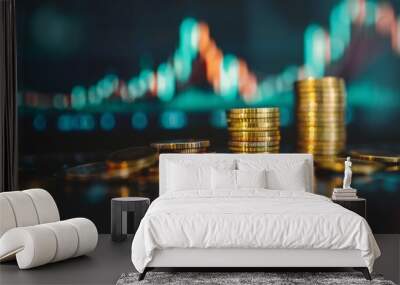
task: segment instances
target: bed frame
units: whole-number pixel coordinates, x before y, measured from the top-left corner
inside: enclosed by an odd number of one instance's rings
[[[143,280],[147,272],[156,268],[234,268],[240,271],[246,271],[246,269],[255,268],[338,268],[349,267],[362,272],[367,281],[372,279],[359,250],[340,250],[318,249],[277,249],[221,248],[217,249],[213,248],[206,249],[188,248],[171,248],[169,249],[156,250],[152,260],[145,269],[139,276],[139,280]],[[306,161],[310,172],[310,182],[307,191],[312,192],[313,188],[312,182],[313,172],[313,157],[309,154],[196,154],[161,154],[159,165],[159,195],[163,194],[166,190],[165,188],[167,177],[166,164],[167,160],[181,159],[196,160],[231,159],[245,158],[243,156],[252,156],[252,158],[273,159],[275,158]]]
[[[236,268],[240,271],[246,271],[246,269],[263,268],[326,268],[349,267],[362,272],[367,281],[372,279],[359,250],[343,250],[309,249],[239,249],[235,248],[219,249],[212,248],[208,249],[178,248],[170,248],[172,249],[156,250],[152,260],[140,275],[139,280],[143,280],[147,272],[156,268]]]

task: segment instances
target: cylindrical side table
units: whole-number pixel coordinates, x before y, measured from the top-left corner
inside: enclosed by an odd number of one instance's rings
[[[122,241],[126,239],[127,235],[127,212],[134,212],[134,234],[139,226],[141,220],[145,214],[150,204],[150,199],[141,197],[122,197],[120,198],[112,198],[111,203],[111,236],[113,241]]]

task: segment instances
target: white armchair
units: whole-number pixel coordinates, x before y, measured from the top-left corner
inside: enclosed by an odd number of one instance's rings
[[[20,269],[26,269],[86,254],[95,249],[98,239],[98,235],[96,227],[90,220],[83,218],[77,218],[61,221],[57,207],[53,198],[48,192],[42,189],[30,189],[23,191],[17,191],[0,193],[0,262],[16,258],[18,265]]]

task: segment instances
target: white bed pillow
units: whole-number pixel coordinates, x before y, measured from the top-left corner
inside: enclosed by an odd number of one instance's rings
[[[257,160],[238,160],[238,170],[258,170],[265,169],[266,173],[267,187],[265,188],[276,190],[299,191],[305,191],[311,183],[309,180],[310,173],[309,175],[310,170],[305,160],[303,161],[270,160],[269,161]]]
[[[236,159],[209,159],[205,158],[201,159],[176,158],[172,158],[167,160],[167,166],[171,163],[180,164],[178,165],[183,165],[186,167],[191,167],[195,166],[199,167],[203,166],[204,167],[210,167],[218,169],[233,169],[231,170],[237,169],[237,164]],[[199,157],[201,156],[199,153]]]
[[[304,172],[305,163],[298,164],[289,170],[271,169],[266,171],[267,177],[267,184],[269,189],[278,190],[297,191],[301,191],[305,192],[308,184],[307,181],[306,176]]]
[[[211,167],[203,166],[191,165],[189,166],[172,162],[168,162],[168,172],[167,187],[168,191],[177,191],[200,190],[207,190],[211,189]]]
[[[223,190],[228,191],[232,191],[237,189],[236,172],[236,170],[230,169],[220,169],[212,168],[211,171],[211,176],[212,186],[211,186],[214,191]]]
[[[237,190],[243,188],[267,188],[267,181],[266,170],[249,170],[251,171],[243,170],[219,169],[211,168],[211,179],[212,189],[215,191],[232,191]]]
[[[264,170],[236,170],[236,174],[237,188],[267,188],[267,172],[264,168]]]

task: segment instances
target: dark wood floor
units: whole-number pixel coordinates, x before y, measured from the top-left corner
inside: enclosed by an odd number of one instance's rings
[[[17,266],[16,262],[9,262],[0,265],[0,285],[23,284],[102,284],[115,284],[122,273],[135,271],[130,258],[132,236],[126,241],[119,243],[112,242],[109,235],[99,235],[99,241],[96,250],[87,256],[83,256],[72,259],[51,264],[28,270],[19,270]]]
[[[130,255],[130,251],[132,236],[124,242],[118,243],[111,242],[110,235],[100,235],[98,245],[95,251],[87,256],[80,257],[28,270],[19,270],[17,266],[16,262],[5,263],[0,265],[0,285],[28,284],[37,285],[42,284],[115,284],[122,273],[131,272],[135,270],[131,262]],[[385,278],[393,281],[396,283],[400,283],[400,235],[376,235],[376,239],[382,252],[382,256],[376,262],[374,270],[377,273],[383,274]]]

